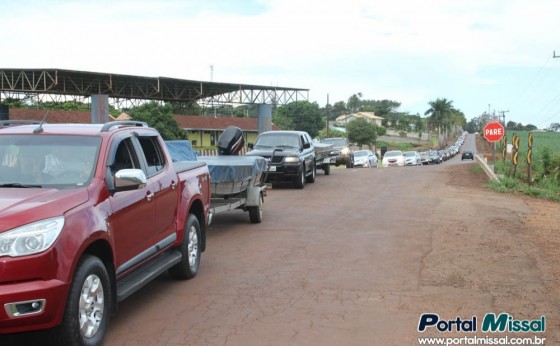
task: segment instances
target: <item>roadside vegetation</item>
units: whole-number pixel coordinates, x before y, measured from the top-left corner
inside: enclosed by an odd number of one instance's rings
[[[533,146],[531,170],[531,180],[529,180],[529,166],[527,161],[528,141],[528,136],[530,131],[517,131],[508,133],[508,141],[511,143],[512,134],[514,133],[520,137],[519,146],[518,164],[516,170],[510,155],[504,159],[499,159],[495,164],[494,169],[500,180],[489,183],[489,187],[500,192],[510,192],[521,193],[539,198],[543,198],[560,201],[560,133],[551,131],[547,132],[533,132]],[[500,144],[495,152],[502,153],[502,148]]]

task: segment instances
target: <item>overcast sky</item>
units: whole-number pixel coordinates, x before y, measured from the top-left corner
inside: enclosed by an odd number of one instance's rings
[[[350,0],[342,1],[320,0],[214,0],[54,1],[0,0],[0,21],[3,30],[0,39],[0,68],[52,68],[155,77],[159,76],[195,80],[275,86],[310,89],[309,100],[325,107],[328,95],[331,104],[347,100],[353,94],[362,93],[362,99],[389,99],[402,103],[400,111],[423,115],[429,107],[427,102],[445,97],[470,120],[484,112],[508,110],[506,120],[533,124],[541,128],[560,121],[560,59],[552,59],[553,51],[560,55],[560,0]]]

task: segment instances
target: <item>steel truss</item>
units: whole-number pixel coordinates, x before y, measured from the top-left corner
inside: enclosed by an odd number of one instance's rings
[[[273,104],[278,105],[298,101],[307,101],[309,89],[300,89],[239,84],[206,82],[176,79],[164,77],[147,77],[65,70],[33,69],[0,69],[0,95],[2,99],[8,98],[48,100],[55,102],[74,101],[89,99],[91,95],[101,94],[107,95],[114,105],[123,104],[130,106],[138,105],[149,100],[178,103],[221,104]]]

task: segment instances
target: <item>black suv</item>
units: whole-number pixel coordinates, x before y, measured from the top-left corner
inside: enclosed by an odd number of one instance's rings
[[[348,168],[354,167],[354,154],[348,143],[347,139],[343,137],[338,137],[334,138],[325,138],[320,142],[327,144],[333,144],[333,151],[330,156],[332,156],[330,160],[330,164],[334,164],[337,166],[344,164]]]

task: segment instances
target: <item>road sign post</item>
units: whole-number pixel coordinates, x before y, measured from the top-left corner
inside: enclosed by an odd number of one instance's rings
[[[497,122],[491,122],[487,123],[483,129],[483,133],[484,137],[487,141],[492,143],[493,161],[494,167],[496,162],[495,151],[495,143],[501,140],[505,133],[505,129],[501,123]]]
[[[531,170],[532,166],[532,157],[533,137],[533,132],[530,132],[528,136],[528,149],[527,154],[528,172],[528,184],[531,185],[532,183],[532,174]]]

